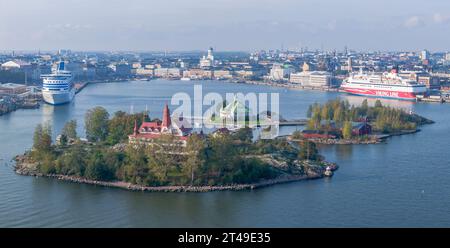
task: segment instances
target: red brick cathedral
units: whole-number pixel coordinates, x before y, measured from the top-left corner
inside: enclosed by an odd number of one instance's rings
[[[190,133],[191,129],[189,128],[179,127],[176,123],[172,123],[170,112],[167,103],[163,110],[163,116],[162,121],[148,122],[143,122],[139,128],[137,127],[137,123],[136,121],[133,134],[129,136],[129,142],[132,143],[140,142],[145,143],[151,143],[153,139],[160,137],[163,134],[167,134],[172,135],[176,137],[185,145],[187,137]]]

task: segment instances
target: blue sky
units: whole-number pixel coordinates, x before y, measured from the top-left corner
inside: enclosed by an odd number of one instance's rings
[[[342,50],[346,44],[350,49],[363,50],[420,50],[426,48],[432,51],[450,51],[450,0],[314,0],[156,0],[0,0],[0,50],[55,50],[61,48],[77,50],[135,50],[158,51],[204,50],[211,45],[218,50],[232,50],[251,51],[260,49],[295,48],[304,47]]]

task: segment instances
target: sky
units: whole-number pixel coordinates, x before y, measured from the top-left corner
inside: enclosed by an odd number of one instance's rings
[[[204,50],[211,46],[217,51],[253,51],[263,49],[298,49],[303,46],[310,49],[343,50],[346,45],[350,49],[361,51],[413,51],[425,49],[432,51],[450,51],[450,0],[273,0],[0,0],[0,50],[51,50],[66,49],[92,51],[181,51]]]

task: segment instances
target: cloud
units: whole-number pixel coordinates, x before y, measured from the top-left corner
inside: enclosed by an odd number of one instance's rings
[[[433,16],[433,21],[438,24],[444,23],[449,21],[450,19],[450,15],[443,15],[439,13],[435,13]]]
[[[335,19],[331,21],[327,24],[327,28],[330,30],[334,31],[337,27],[337,22]]]
[[[423,24],[423,20],[418,16],[411,16],[413,17],[409,17],[403,24],[406,28],[414,28],[422,25]]]
[[[92,29],[90,28],[94,27],[90,24],[75,24],[67,23],[65,24],[51,24],[47,25],[47,28],[50,29],[56,29],[60,31],[68,31]]]

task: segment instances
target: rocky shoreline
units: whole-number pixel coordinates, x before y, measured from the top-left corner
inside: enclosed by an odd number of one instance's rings
[[[390,137],[397,136],[405,135],[409,134],[413,134],[422,131],[419,129],[415,129],[417,130],[405,130],[393,133],[387,134],[371,135],[373,136],[368,139],[323,139],[319,138],[309,139],[308,140],[313,142],[317,144],[328,145],[349,145],[370,144],[377,144],[381,143]],[[302,141],[298,139],[297,139],[287,138],[291,141]]]
[[[26,157],[23,155],[15,157],[16,164],[14,168],[15,172],[20,175],[27,176],[43,177],[52,178],[63,181],[75,183],[92,185],[106,187],[118,188],[133,191],[160,192],[200,192],[223,191],[232,191],[251,190],[265,187],[273,185],[304,180],[317,179],[325,177],[325,168],[319,171],[309,170],[303,175],[292,175],[284,174],[276,178],[261,180],[257,183],[245,184],[239,184],[215,186],[191,186],[187,185],[173,186],[144,186],[121,181],[103,181],[91,180],[83,177],[53,174],[43,174],[37,171],[35,164],[26,162]],[[333,171],[337,170],[338,166],[334,163],[325,162],[332,172]]]

